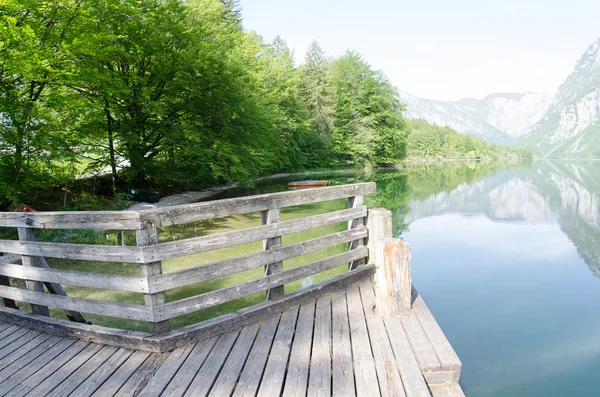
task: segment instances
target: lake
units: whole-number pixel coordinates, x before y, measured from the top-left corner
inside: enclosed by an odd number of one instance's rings
[[[413,282],[429,306],[463,363],[461,384],[467,396],[597,396],[600,387],[600,162],[564,162],[538,160],[528,163],[466,163],[411,166],[406,169],[324,174],[315,178],[331,179],[334,184],[368,181],[378,182],[378,194],[367,199],[367,205],[387,208],[393,211],[395,235],[412,244]],[[222,193],[221,197],[286,190],[287,181],[306,177],[261,181],[256,186]]]

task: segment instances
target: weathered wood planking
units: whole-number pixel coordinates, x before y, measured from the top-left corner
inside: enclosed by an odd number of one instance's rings
[[[35,234],[33,229],[25,228],[19,228],[18,231],[19,242],[23,243],[26,242],[35,242]],[[42,267],[39,255],[37,256],[23,255],[22,260],[22,264],[26,267]],[[44,293],[44,288],[43,283],[38,281],[26,280],[26,286],[27,290],[37,293]],[[32,302],[31,309],[33,313],[45,316],[49,316],[49,310],[47,306],[43,305],[43,303],[37,304],[34,302]],[[7,289],[11,287],[3,287]],[[9,298],[7,295],[3,297]]]
[[[351,341],[352,339],[352,352],[354,364],[356,395],[359,397],[365,396],[366,397],[371,396],[375,390],[379,391],[379,385],[377,375],[374,364],[369,337],[359,290],[357,285],[351,285],[346,288],[347,301],[349,318]]]
[[[102,301],[56,295],[31,291],[12,287],[0,286],[0,295],[18,301],[39,305],[45,305],[56,308],[109,316],[114,317],[152,322],[155,319],[153,313],[145,306]]]
[[[373,286],[370,280],[364,280],[359,283],[360,292],[363,304],[365,317],[369,333],[369,337],[379,381],[380,390],[382,397],[396,397],[406,396],[400,375],[387,334],[382,318],[376,314],[374,309],[375,305],[375,298],[373,290]]]
[[[449,385],[432,387],[431,388],[431,395],[434,397],[464,397],[465,395],[461,388],[458,384]]]
[[[0,265],[9,264],[15,264],[13,263],[21,262],[21,255],[10,254],[8,255],[0,255]]]
[[[284,381],[293,337],[298,313],[298,307],[293,307],[283,312],[275,338],[273,342],[267,363],[265,368],[257,397],[265,397],[280,396]]]
[[[285,387],[283,393],[283,397],[305,397],[307,392],[309,371],[311,356],[311,348],[313,336],[313,327],[316,301],[311,301],[300,306],[300,311],[296,327],[296,331],[289,360],[288,370],[285,382]]]
[[[150,380],[139,394],[139,397],[147,397],[160,396],[168,385],[173,377],[175,376],[190,354],[196,346],[195,344],[178,348],[171,352],[156,372],[156,375],[152,376]]]
[[[97,390],[102,385],[106,382],[106,380],[111,378],[116,371],[121,369],[121,365],[134,353],[130,350],[121,348],[115,353],[98,368],[73,391],[72,396],[89,396]]]
[[[365,206],[361,207],[338,211],[265,225],[206,236],[164,243],[153,246],[143,247],[143,257],[146,262],[159,261],[219,249],[272,238],[334,224],[366,216],[367,211]]]
[[[364,247],[340,254],[315,262],[295,268],[280,272],[255,280],[249,281],[229,287],[157,306],[154,307],[154,316],[156,320],[160,321],[191,313],[224,303],[246,296],[310,276],[338,266],[344,263],[366,257],[367,255],[367,249]]]
[[[111,274],[93,273],[31,267],[25,267],[20,265],[6,264],[0,265],[0,275],[21,279],[25,279],[93,288],[133,292],[138,293],[149,293],[149,288],[147,279],[143,277],[115,275]]]
[[[63,229],[80,229],[103,230],[136,230],[141,228],[140,216],[139,212],[133,211],[106,211],[84,212],[68,212],[0,212],[0,227],[32,228]]]
[[[141,230],[136,230],[136,241],[138,246],[146,247],[158,245],[159,241],[158,230],[154,227],[148,227]],[[144,297],[146,307],[149,311],[154,312],[155,307],[166,303],[166,295],[164,291],[151,294],[145,294]],[[162,264],[159,260],[154,262],[140,264],[141,276],[147,280],[149,276],[154,276],[162,274]],[[149,323],[150,332],[153,334],[165,333],[171,329],[170,322],[167,320],[154,321]]]
[[[348,198],[348,208],[354,208],[361,207],[364,203],[364,198],[361,194],[361,196],[354,196]],[[348,221],[348,229],[351,230],[366,225],[366,218],[362,217],[364,218],[359,218]],[[352,250],[361,245],[364,245],[364,239],[359,239],[349,243],[348,249]],[[362,259],[357,261],[351,262],[349,265],[349,271],[354,269],[364,262]]]
[[[169,355],[165,354],[152,354],[145,360],[118,391],[117,396],[122,397],[137,397],[140,393],[153,377],[164,363]],[[97,397],[104,397],[105,395],[101,394]]]
[[[333,234],[266,251],[186,269],[179,271],[149,277],[148,280],[150,293],[164,291],[198,283],[204,281],[218,278],[263,266],[268,264],[282,261],[342,244],[367,236],[367,229],[363,227]]]
[[[355,390],[352,354],[349,326],[348,311],[345,290],[341,289],[333,293],[331,298],[332,300],[332,396],[346,396],[354,394]]]
[[[346,185],[304,190],[259,195],[206,202],[182,205],[165,208],[141,211],[142,223],[151,222],[157,227],[189,223],[209,219],[221,218],[234,215],[253,213],[275,208],[279,208],[332,200],[350,197],[373,194],[377,191],[375,183],[370,182],[350,185]]]
[[[267,225],[280,222],[280,209],[278,208],[262,211],[262,225]],[[282,247],[282,236],[276,236],[263,241],[263,250],[266,251]],[[265,276],[269,276],[275,273],[283,271],[283,262],[279,261],[266,264],[265,267]],[[284,286],[280,285],[267,290],[266,295],[267,300],[283,296],[284,294]]]
[[[96,397],[115,396],[121,388],[143,364],[147,360],[150,355],[150,353],[142,351],[134,351],[118,369],[115,374],[109,377],[92,395]]]
[[[331,396],[331,320],[331,297],[327,295],[317,299],[315,318],[310,370],[307,397],[327,397]]]
[[[183,396],[199,370],[214,347],[218,337],[214,337],[197,343],[175,375],[170,381],[164,391],[159,394],[155,394],[156,396],[163,395],[167,395],[173,397],[179,397]]]
[[[21,255],[49,257],[63,259],[68,259],[92,261],[115,262],[138,263],[145,263],[143,248],[132,246],[110,246],[83,244],[55,243],[43,242],[29,242],[9,240],[0,240],[0,251]]]

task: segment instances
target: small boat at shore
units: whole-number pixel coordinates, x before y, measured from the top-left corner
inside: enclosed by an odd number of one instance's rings
[[[307,180],[303,181],[296,181],[288,183],[288,188],[298,189],[299,188],[308,188],[323,187],[327,186],[327,185],[329,181],[327,180]]]

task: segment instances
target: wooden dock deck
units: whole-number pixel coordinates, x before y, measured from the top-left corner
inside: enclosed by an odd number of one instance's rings
[[[460,362],[421,298],[417,296],[412,311],[402,317],[381,317],[374,312],[375,298],[372,282],[368,278],[358,283],[233,331],[181,347],[169,353],[153,353],[99,344],[48,334],[5,322],[0,324],[0,396],[201,396],[362,396],[452,397],[464,395],[457,384],[461,368]]]

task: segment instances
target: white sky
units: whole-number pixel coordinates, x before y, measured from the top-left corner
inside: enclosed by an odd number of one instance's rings
[[[347,49],[358,50],[375,69],[382,69],[397,87],[417,96],[436,99],[454,100],[466,97],[480,98],[492,92],[543,92],[555,90],[565,79],[588,46],[600,36],[600,1],[582,0],[509,0],[497,1],[475,0],[362,0],[241,0],[242,14],[246,29],[256,31],[269,41],[279,34],[295,52],[298,63],[303,62],[305,52],[312,40],[316,39],[329,56],[340,56]]]

